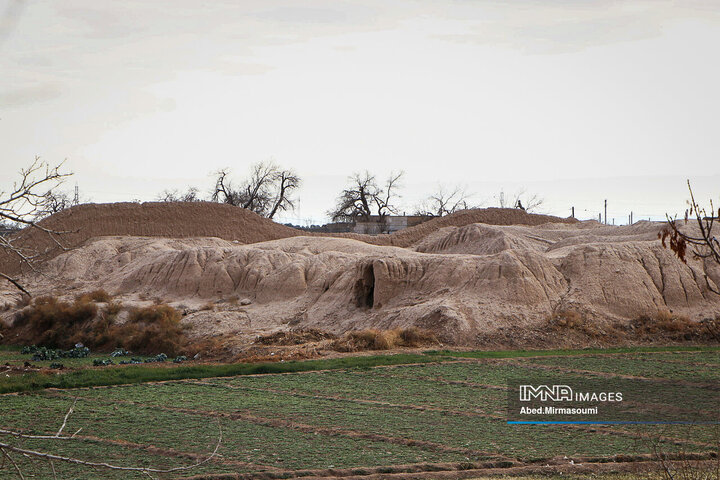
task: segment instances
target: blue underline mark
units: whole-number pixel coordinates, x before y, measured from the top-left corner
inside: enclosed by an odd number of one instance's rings
[[[720,424],[720,421],[701,422],[679,421],[512,421],[508,420],[506,424],[523,425],[565,425],[569,424],[576,425],[716,425]]]

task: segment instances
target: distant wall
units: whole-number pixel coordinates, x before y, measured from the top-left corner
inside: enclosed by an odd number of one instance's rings
[[[404,216],[387,216],[383,217],[377,216],[371,216],[369,221],[357,221],[352,231],[359,234],[364,234],[375,235],[385,233],[393,233],[422,223],[433,218],[429,216]]]

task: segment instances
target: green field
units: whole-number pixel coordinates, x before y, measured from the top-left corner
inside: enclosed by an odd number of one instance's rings
[[[631,396],[640,411],[659,398],[680,419],[687,409],[715,409],[719,386],[720,349],[703,349],[628,349],[600,351],[512,352],[432,352],[412,355],[364,357],[257,365],[211,366],[193,365],[154,367],[139,366],[88,368],[59,374],[52,385],[86,385],[82,388],[40,388],[51,380],[1,378],[0,387],[18,392],[0,395],[0,428],[30,435],[55,435],[69,408],[76,402],[63,433],[76,436],[70,439],[19,439],[0,433],[0,442],[30,450],[40,450],[96,462],[165,468],[192,464],[212,452],[222,430],[218,455],[198,468],[168,474],[153,474],[153,478],[246,478],[222,475],[270,478],[317,477],[423,472],[430,479],[433,471],[468,478],[511,472],[518,468],[550,468],[547,473],[573,473],[574,464],[596,465],[601,472],[623,471],[629,465],[644,465],[654,440],[664,452],[717,452],[718,425],[507,425],[506,407],[509,382],[542,372],[574,379],[597,377],[610,379]],[[58,478],[149,478],[145,474],[81,467],[57,460],[53,462]],[[10,454],[28,478],[54,478],[49,462]],[[21,360],[17,352],[6,349],[0,352],[0,363]],[[0,470],[0,478],[18,478],[8,461]],[[171,380],[146,382],[148,374],[155,380],[170,376]]]

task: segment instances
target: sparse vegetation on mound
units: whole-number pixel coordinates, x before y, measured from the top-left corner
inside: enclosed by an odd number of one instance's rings
[[[99,289],[84,293],[76,296],[76,300],[79,302],[94,302],[107,303],[111,301],[112,297],[108,292],[103,289]]]
[[[122,341],[119,345],[134,352],[147,354],[159,352],[165,353],[171,356],[179,355],[187,345],[188,341],[180,324],[181,314],[174,308],[164,304],[160,304],[131,310],[128,322],[116,328],[114,337]]]
[[[32,305],[27,306],[16,314],[13,329],[17,331],[17,335],[12,339],[17,343],[42,345],[47,347],[68,349],[74,345],[97,316],[98,308],[94,302],[78,299],[71,303],[59,300],[54,296],[37,297]]]
[[[79,342],[97,351],[111,351],[118,347],[142,354],[155,354],[161,352],[173,356],[183,353],[191,346],[180,324],[181,314],[173,308],[164,304],[132,309],[126,322],[118,323],[117,316],[122,309],[120,302],[111,302],[101,309],[92,299],[93,295],[79,295],[74,302],[66,302],[50,296],[37,298],[34,302],[17,313],[12,327],[7,329],[7,333],[14,333],[6,336],[17,344],[35,344],[47,347],[69,349]],[[95,294],[95,298],[110,300],[103,295]]]
[[[332,342],[331,349],[341,352],[354,352],[370,350],[387,350],[395,348],[414,348],[422,346],[438,344],[439,342],[433,333],[429,331],[411,327],[412,328],[388,330],[376,330],[372,329],[359,331],[354,331],[348,332],[341,337]]]
[[[575,310],[569,309],[561,309],[552,313],[546,320],[550,330],[560,332],[573,332],[584,336],[590,340],[600,340],[616,344],[625,342],[644,341],[651,339],[681,342],[686,341],[715,342],[720,341],[720,316],[709,318],[699,322],[693,321],[684,316],[675,314],[667,310],[659,310],[653,314],[642,315],[631,321],[625,322],[600,323]]]
[[[271,334],[258,337],[255,341],[256,344],[269,345],[289,346],[294,345],[299,345],[311,342],[315,342],[337,338],[336,335],[316,329],[306,329],[308,330],[286,331],[279,331]]]

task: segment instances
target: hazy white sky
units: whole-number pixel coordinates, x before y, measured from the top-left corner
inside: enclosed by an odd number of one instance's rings
[[[5,188],[17,170],[38,155],[52,163],[66,158],[83,195],[97,202],[154,198],[161,189],[194,185],[206,191],[212,183],[209,172],[230,166],[239,179],[255,161],[270,159],[296,170],[305,181],[299,209],[287,219],[320,221],[350,173],[366,168],[383,176],[391,170],[406,170],[404,205],[407,210],[438,183],[464,185],[489,205],[502,187],[510,193],[524,187],[545,197],[547,212],[568,216],[571,204],[584,217],[596,216],[607,197],[611,215],[623,220],[631,209],[645,217],[684,207],[686,177],[691,176],[703,198],[720,195],[720,3],[716,0],[649,1],[575,0],[291,0],[200,1],[0,0],[0,185]]]

